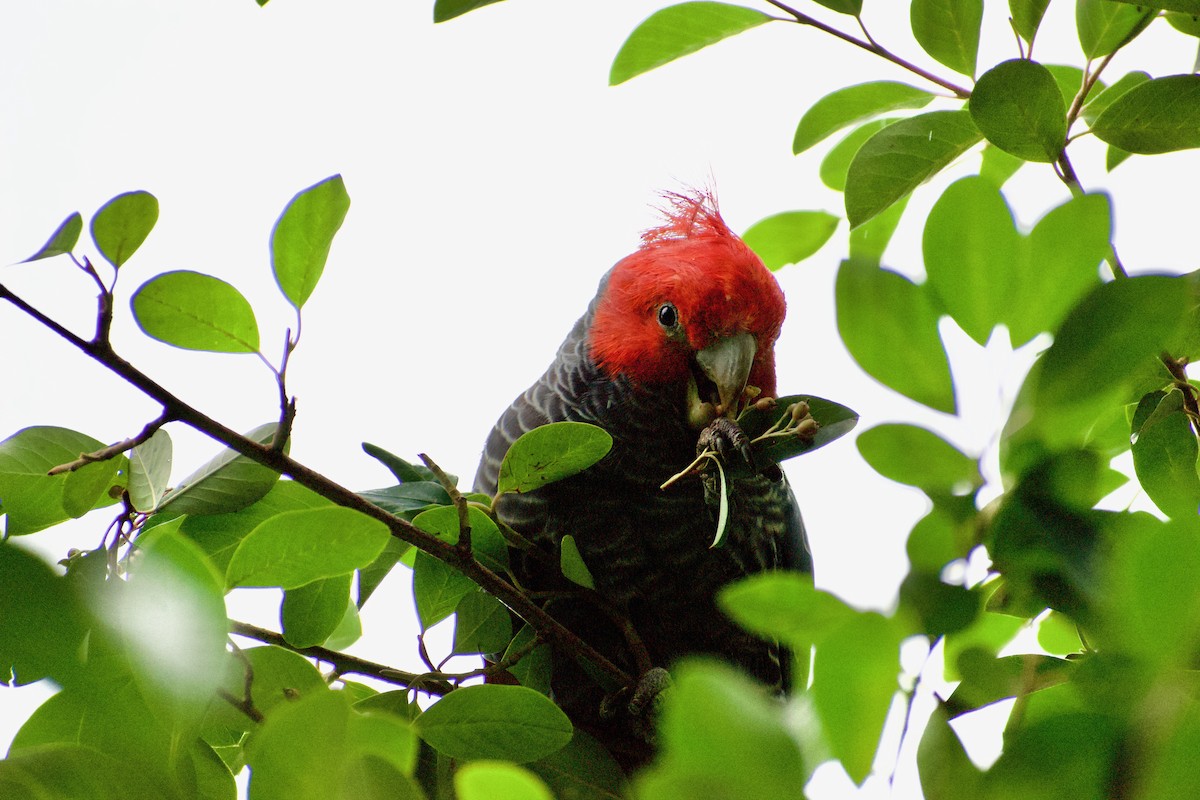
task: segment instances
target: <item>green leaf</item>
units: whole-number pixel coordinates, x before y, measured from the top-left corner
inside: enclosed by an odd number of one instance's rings
[[[1011,211],[997,187],[990,180],[977,176],[968,176],[957,181],[946,189],[929,213],[923,234],[922,246],[929,287],[934,291],[945,308],[964,331],[981,346],[986,344],[995,325],[1006,320],[1010,312],[1015,270],[1021,256],[1021,243]]]
[[[426,630],[451,615],[464,596],[478,588],[471,580],[452,567],[422,551],[416,551],[413,566],[413,589],[417,613],[422,630]]]
[[[281,607],[282,632],[286,641],[293,647],[302,648],[321,645],[332,635],[345,615],[353,577],[352,571],[322,579],[285,591]]]
[[[742,579],[725,587],[718,596],[719,607],[744,628],[765,638],[778,640],[796,649],[806,649],[846,623],[856,612],[832,594],[814,588],[812,576],[795,572],[768,572]]]
[[[862,0],[814,0],[819,4],[836,12],[854,16],[858,16],[861,12]]]
[[[1108,0],[1076,0],[1076,26],[1079,40],[1085,56],[1090,60],[1107,56],[1133,39],[1152,22],[1158,12],[1157,7],[1135,6]]]
[[[1009,0],[1010,15],[1014,29],[1027,43],[1032,43],[1035,37],[1050,0]]]
[[[131,306],[136,321],[144,333],[152,338],[183,349],[230,353],[257,353],[260,345],[258,328],[253,310],[246,298],[233,286],[215,277],[191,271],[181,270],[161,274],[144,283],[131,297]]]
[[[456,619],[453,652],[457,654],[489,654],[503,651],[512,637],[512,618],[507,608],[497,599],[482,591],[467,593],[459,602],[455,610]]]
[[[979,176],[992,182],[997,188],[1001,188],[1026,162],[1022,159],[1015,157],[996,147],[989,144],[982,149]]]
[[[1098,138],[1125,151],[1141,154],[1154,154],[1200,147],[1200,75],[1186,74],[1169,76],[1141,82],[1116,98],[1096,119],[1091,130]]]
[[[569,744],[549,756],[526,766],[538,775],[560,798],[576,798],[580,800],[621,800],[631,796],[624,773],[608,751],[594,738],[582,730],[576,730]],[[534,652],[549,650],[545,645]]]
[[[279,480],[279,472],[227,448],[186,478],[160,501],[156,510],[161,511],[169,508],[172,513],[194,515],[225,514],[246,508],[266,496]],[[247,438],[265,445],[273,443],[278,424],[270,421],[242,434]],[[289,448],[285,442],[284,453]]]
[[[323,692],[284,704],[267,718],[250,742],[247,753],[251,774],[249,797],[253,800],[324,800],[341,796],[342,770],[348,754],[346,740],[351,712],[347,699],[339,692]]]
[[[458,800],[554,800],[553,796],[543,782],[532,772],[516,765],[502,762],[485,760],[467,763],[454,774],[454,785]]]
[[[337,625],[322,646],[334,650],[345,650],[362,638],[363,630],[360,616],[358,612],[358,607],[353,601],[348,599],[341,618]]]
[[[0,796],[17,800],[33,799],[64,800],[83,798],[90,800],[121,800],[134,796],[152,796],[157,787],[148,784],[143,775],[131,774],[128,763],[80,745],[57,744],[13,753],[0,763]]]
[[[1110,86],[1095,95],[1093,99],[1084,106],[1083,116],[1088,125],[1093,125],[1100,115],[1116,100],[1132,89],[1150,80],[1149,74],[1141,71],[1134,71],[1126,74]]]
[[[117,501],[111,494],[122,486],[129,468],[129,461],[123,454],[115,457],[88,464],[67,474],[66,480],[63,484],[62,507],[72,518],[77,518],[96,508],[110,505]]]
[[[509,672],[522,685],[546,695],[551,693],[551,669],[552,655],[548,645],[542,644],[535,647],[510,668]],[[515,635],[502,656],[506,661],[522,648],[527,647],[537,633],[526,623]],[[576,738],[582,733],[577,730],[575,734]]]
[[[879,266],[890,242],[899,224],[909,200],[907,195],[865,223],[850,231],[849,242],[849,257],[851,261],[867,265]]]
[[[1069,108],[1083,86],[1085,79],[1085,73],[1081,68],[1071,65],[1049,64],[1039,64],[1049,72],[1056,82],[1065,108]],[[1092,85],[1088,96],[1089,100],[1095,98],[1098,92],[1104,89],[1104,83],[1098,79]]]
[[[431,479],[429,474],[421,472],[419,468],[402,458],[393,454],[379,446],[364,441],[361,446],[366,453],[384,465],[400,483],[421,482]]]
[[[674,686],[666,696],[659,736],[663,754],[653,766],[637,775],[636,796],[650,798],[783,798],[797,796],[807,779],[799,746],[784,720],[785,707],[767,696],[762,688],[731,667],[709,661],[690,660],[679,666]]]
[[[1200,3],[1195,0],[1177,0],[1181,4],[1193,5],[1195,9],[1191,13],[1169,12],[1164,15],[1168,23],[1176,30],[1186,35],[1200,37]],[[1164,4],[1164,8],[1169,7]]]
[[[516,492],[528,492],[547,484],[577,474],[602,459],[612,447],[612,438],[607,432],[596,426],[579,422],[558,422],[541,426],[525,433],[514,442],[505,455],[499,470],[497,493]]]
[[[618,52],[613,62],[609,79],[610,85],[617,85],[669,62],[771,20],[770,16],[754,9],[717,2],[686,2],[658,10],[642,22],[630,35]]]
[[[824,637],[817,645],[813,664],[812,699],[831,751],[841,762],[853,781],[860,784],[869,773],[892,699],[898,690],[900,632],[891,621],[873,612],[856,614],[844,624]]]
[[[839,222],[839,218],[824,211],[792,211],[774,215],[757,222],[745,232],[743,239],[771,270],[776,270],[785,265],[797,263],[816,253],[832,236]]]
[[[270,245],[272,265],[276,281],[284,295],[295,308],[300,309],[312,294],[326,264],[334,237],[342,225],[351,203],[340,175],[334,175],[296,194],[282,213],[272,232]]]
[[[1110,240],[1112,211],[1108,197],[1102,194],[1089,194],[1073,198],[1048,212],[1036,225],[1024,242],[1021,257],[1014,262],[1018,270],[1011,280],[1012,287],[1006,319],[1012,345],[1017,348],[1032,339],[1037,333],[1056,330],[1071,309],[1090,290],[1099,285],[1099,265],[1111,252]]]
[[[330,690],[319,670],[309,660],[294,652],[274,646],[243,647],[242,653],[246,656],[254,678],[251,687],[251,698],[255,706],[265,715],[269,715],[279,708],[288,706],[294,701],[315,694],[324,694]],[[236,696],[241,696],[245,686],[245,664],[236,658],[229,661],[228,688]],[[227,711],[250,731],[253,722],[230,706]]]
[[[875,134],[897,120],[891,118],[883,118],[866,123],[855,129],[833,146],[822,160],[819,169],[819,175],[822,181],[827,187],[840,192],[845,190],[849,167],[853,158],[864,143]]]
[[[924,181],[948,165],[966,150],[980,140],[981,135],[967,110],[930,112],[896,122],[869,138],[857,152],[849,167],[845,195],[847,216],[852,228],[859,226],[911,192]]]
[[[1200,454],[1195,434],[1185,411],[1183,393],[1177,388],[1165,393],[1157,392],[1143,397],[1134,414],[1132,452],[1136,473],[1144,491],[1164,513],[1173,518],[1194,520],[1200,508],[1200,478],[1197,474],[1197,459]]]
[[[49,676],[61,685],[70,686],[82,667],[81,654],[85,634],[90,622],[67,581],[55,575],[51,568],[36,557],[7,542],[0,542],[0,573],[3,577],[4,590],[0,592],[0,684],[8,685],[12,674],[20,685]]]
[[[931,716],[921,737],[917,755],[918,772],[923,792],[926,797],[948,800],[974,800],[980,796],[982,777],[980,770],[970,761],[961,742],[950,726],[945,709],[940,703]]]
[[[316,580],[338,576],[370,564],[383,549],[390,535],[388,528],[381,522],[352,509],[333,506],[280,513],[261,523],[245,537],[233,555],[227,571],[226,584],[230,587],[277,586],[287,589],[295,589]]]
[[[1067,616],[1057,612],[1050,612],[1038,624],[1037,640],[1039,646],[1049,654],[1064,656],[1081,652],[1083,648],[1078,625]]]
[[[989,142],[1017,157],[1030,161],[1051,163],[1056,161],[1064,147],[1067,130],[1066,113],[1063,97],[1053,76],[1047,68],[1035,62],[1024,59],[1013,59],[999,64],[982,75],[977,82],[969,103],[969,109],[973,120]]]
[[[983,0],[913,0],[910,6],[910,19],[913,35],[926,53],[942,64],[959,73],[970,77],[974,75],[978,49],[983,11]]]
[[[492,684],[464,686],[446,695],[423,712],[414,721],[414,728],[423,740],[443,755],[457,759],[502,759],[520,763],[536,760],[557,751],[570,741],[573,729],[567,716],[547,697],[529,688]]]
[[[472,552],[480,563],[499,574],[509,569],[508,548],[495,522],[479,508],[468,507],[468,520],[471,530]],[[439,506],[422,512],[413,519],[413,524],[425,531],[436,535],[447,543],[457,543],[459,536],[459,523],[457,509],[452,506]]]
[[[940,579],[937,572],[926,572],[913,569],[906,577],[900,587],[900,607],[915,617],[920,631],[934,638],[961,631],[969,627],[982,611],[981,595],[962,586],[947,584]]]
[[[844,405],[822,398],[805,395],[792,395],[778,398],[772,408],[766,409],[750,406],[738,416],[737,421],[742,430],[753,440],[760,436],[786,416],[790,418],[792,405],[801,402],[808,405],[810,415],[819,425],[817,432],[810,438],[795,436],[783,438],[771,438],[751,445],[756,462],[761,465],[769,462],[778,463],[790,458],[813,451],[845,435],[855,427],[859,418],[857,413]]]
[[[902,83],[889,81],[876,81],[847,87],[834,91],[816,102],[800,119],[793,141],[793,154],[800,153],[841,129],[896,110],[925,107],[935,96],[928,92]]]
[[[495,3],[500,0],[435,0],[433,18],[435,23],[447,21],[481,7]]]
[[[20,430],[0,443],[0,498],[6,518],[6,532],[9,536],[33,533],[60,523],[72,517],[63,507],[64,488],[68,479],[67,474],[47,475],[51,468],[74,461],[83,453],[95,452],[105,446],[99,441],[76,431],[52,426],[36,426]]]
[[[978,488],[983,482],[977,461],[969,457],[931,431],[914,425],[893,423],[876,426],[861,433],[856,443],[861,454],[868,464],[883,476],[904,484],[915,486],[929,493],[963,493]]]
[[[589,589],[595,589],[595,583],[590,571],[584,561],[573,536],[568,534],[563,536],[560,542],[560,568],[564,576],[576,584]]]
[[[357,605],[360,610],[391,571],[410,551],[411,545],[393,537],[388,542],[381,554],[369,566],[359,569],[358,594]]]
[[[25,259],[20,263],[27,263],[72,252],[77,242],[82,229],[82,217],[79,212],[73,212],[56,229],[44,245],[33,255]]]
[[[134,447],[130,455],[129,498],[134,509],[143,513],[150,513],[157,509],[168,489],[172,463],[172,443],[168,433],[160,428],[147,440]]]
[[[870,265],[846,261],[840,267],[835,286],[838,328],[844,344],[861,367],[880,382],[916,401],[946,413],[956,413],[956,400],[947,357],[937,329],[938,316],[924,291],[902,275]]]
[[[157,222],[160,205],[154,196],[144,191],[132,191],[114,197],[98,210],[91,222],[91,235],[102,256],[115,267],[123,265],[145,240]]]
[[[1121,398],[1143,362],[1157,357],[1174,337],[1188,309],[1189,294],[1186,282],[1181,278],[1158,276],[1138,276],[1105,284],[1095,289],[1070,311],[1056,335],[1054,343],[1043,357],[1033,396],[1040,429],[1049,447],[1078,431],[1078,420],[1089,422],[1103,409]]]

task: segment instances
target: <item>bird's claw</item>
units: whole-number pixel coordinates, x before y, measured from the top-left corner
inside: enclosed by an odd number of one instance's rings
[[[668,691],[673,684],[670,675],[664,668],[652,667],[640,676],[636,683],[605,698],[601,705],[600,712],[603,719],[624,719],[635,736],[651,745],[655,744],[658,718]]]
[[[735,420],[724,417],[719,417],[711,422],[701,433],[697,443],[696,450],[698,455],[707,452],[714,453],[726,467],[734,466],[733,457],[735,453],[741,456],[752,472],[757,472],[749,438]]]

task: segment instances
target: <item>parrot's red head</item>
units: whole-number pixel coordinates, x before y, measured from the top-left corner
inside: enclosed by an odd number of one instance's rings
[[[622,375],[636,385],[688,384],[689,416],[693,424],[701,428],[718,415],[734,415],[746,398],[776,396],[774,348],[785,314],[785,302],[781,288],[761,260],[722,220],[711,192],[697,192],[689,194],[669,194],[665,223],[644,233],[642,247],[613,266],[595,309],[589,337],[590,357],[610,376]]]

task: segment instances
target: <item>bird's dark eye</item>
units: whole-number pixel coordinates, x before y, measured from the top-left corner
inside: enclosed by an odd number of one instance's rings
[[[657,317],[659,324],[663,327],[668,329],[673,328],[678,324],[678,312],[675,306],[670,303],[665,303],[658,308]]]

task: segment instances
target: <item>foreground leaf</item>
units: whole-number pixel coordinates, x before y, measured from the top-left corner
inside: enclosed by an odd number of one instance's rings
[[[549,790],[535,774],[521,767],[504,762],[483,760],[471,762],[458,770],[454,776],[454,785],[458,800],[554,800]]]
[[[1076,0],[1076,25],[1079,41],[1086,57],[1092,60],[1108,55],[1132,40],[1153,21],[1158,12],[1157,8],[1146,6],[1135,6],[1108,0]]]
[[[1064,147],[1067,132],[1066,109],[1055,79],[1045,66],[1025,59],[1014,59],[995,66],[978,79],[969,104],[971,116],[988,141],[1011,154],[1028,161],[1051,163],[1057,160]]]
[[[890,81],[877,81],[847,87],[834,91],[816,102],[800,119],[793,141],[793,153],[797,154],[816,144],[835,132],[844,128],[896,110],[925,107],[935,96],[926,91],[902,83]]]
[[[1184,407],[1184,398],[1181,390],[1173,389],[1169,392],[1158,392],[1144,396],[1135,411],[1132,427],[1132,452],[1136,474],[1145,492],[1164,513],[1174,518],[1194,520],[1200,511],[1200,478],[1197,474],[1197,459],[1200,454],[1196,438]]]
[[[145,334],[162,342],[185,349],[229,353],[258,353],[260,343],[257,322],[252,308],[244,296],[233,286],[215,277],[191,271],[182,270],[160,274],[143,284],[130,299],[135,320]]]
[[[159,211],[158,200],[146,191],[132,191],[113,198],[97,211],[91,222],[91,232],[93,240],[103,256],[115,267],[120,267],[143,243],[157,222]]]
[[[63,495],[68,476],[64,474],[50,476],[46,473],[53,467],[74,461],[83,453],[94,452],[104,447],[103,443],[84,434],[64,428],[49,426],[37,426],[22,429],[0,443],[0,498],[6,518],[6,533],[11,536],[33,533],[60,523],[73,515],[63,507]]]
[[[1009,7],[1014,29],[1027,43],[1032,43],[1039,28],[1046,9],[1049,4],[1049,0],[1009,0]]]
[[[974,76],[983,12],[983,0],[913,0],[910,6],[910,19],[913,35],[924,50],[937,61],[959,73],[970,77]]]
[[[934,111],[896,122],[874,135],[859,149],[849,167],[845,195],[847,216],[852,228],[859,226],[911,192],[924,181],[941,170],[983,137],[967,111]]]
[[[860,452],[869,465],[882,475],[898,482],[918,487],[929,493],[949,493],[978,488],[983,482],[977,461],[966,455],[931,431],[914,425],[893,423],[876,426],[861,433],[856,442]]]
[[[1200,75],[1185,74],[1144,81],[1117,97],[1097,118],[1092,129],[1098,138],[1125,151],[1142,154],[1154,154],[1200,147]]]
[[[129,497],[133,508],[144,513],[149,513],[155,510],[167,492],[170,478],[172,461],[172,444],[168,433],[160,428],[146,441],[133,448],[130,458]]]
[[[82,217],[79,212],[74,212],[59,225],[46,242],[36,253],[25,259],[22,263],[30,262],[69,253],[74,249],[82,229]]]
[[[90,623],[66,579],[55,575],[51,568],[36,557],[11,544],[0,542],[0,568],[4,589],[0,594],[0,683],[7,686],[12,675],[19,686],[49,676],[61,685],[70,685],[82,668],[81,650],[85,633]]]
[[[514,442],[505,455],[499,470],[497,493],[515,492],[523,493],[578,473],[602,459],[612,447],[612,438],[607,432],[596,426],[579,422],[558,422],[541,426],[525,433]]]
[[[610,74],[609,85],[616,85],[664,64],[771,20],[770,16],[758,10],[719,2],[686,2],[659,10],[644,21],[632,32],[615,57]]]
[[[329,255],[333,239],[342,224],[349,209],[350,201],[341,176],[336,174],[298,193],[289,203],[276,223],[271,236],[272,267],[278,285],[291,304],[298,309],[308,300],[321,276]]]
[[[833,215],[823,211],[793,211],[774,215],[757,222],[745,232],[743,239],[771,270],[776,270],[785,265],[797,263],[814,254],[828,241],[836,229],[839,219]]]

